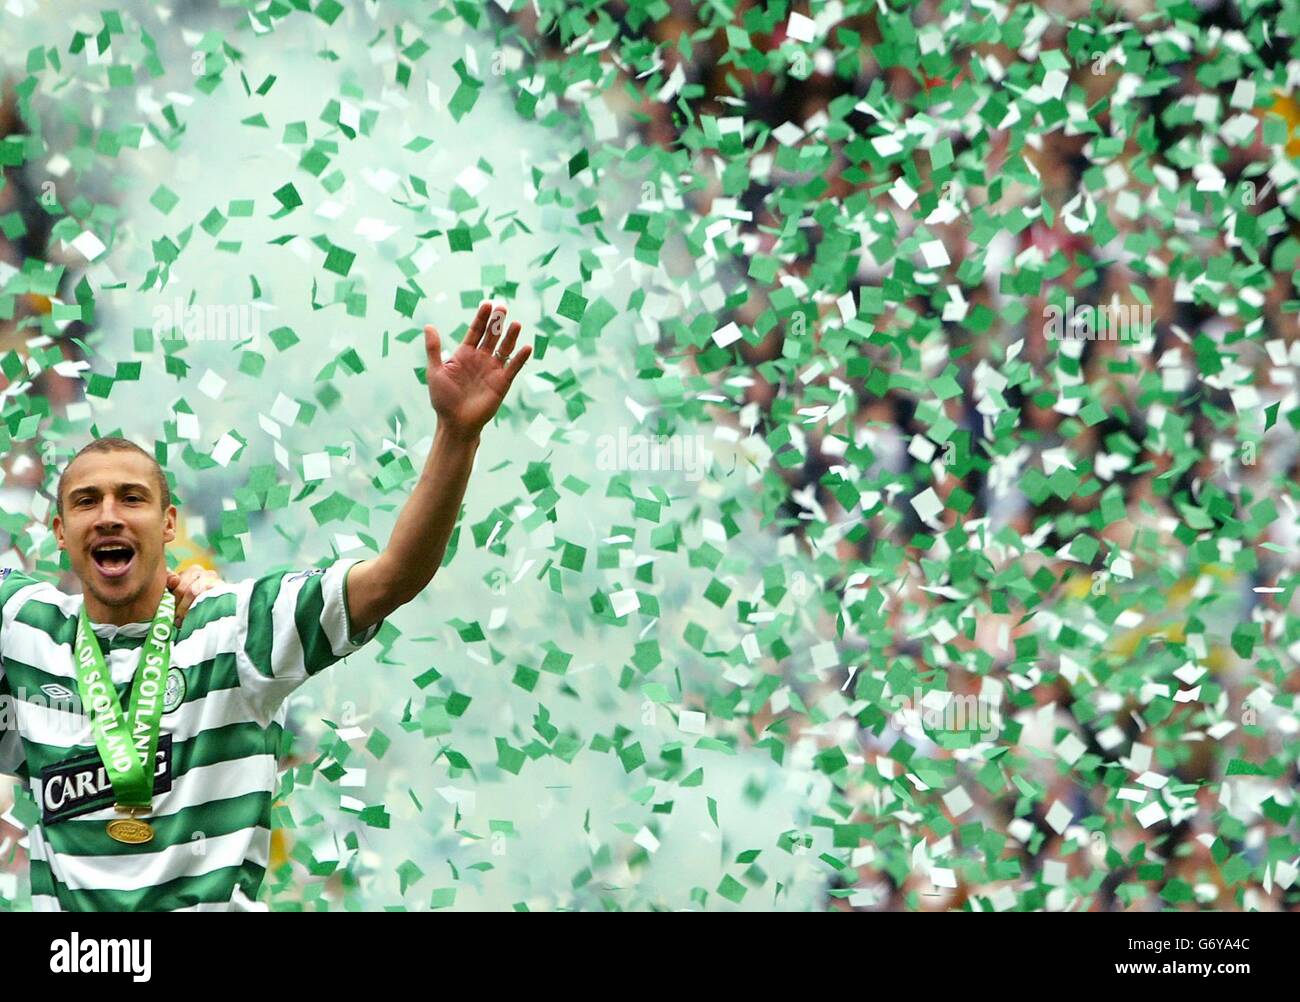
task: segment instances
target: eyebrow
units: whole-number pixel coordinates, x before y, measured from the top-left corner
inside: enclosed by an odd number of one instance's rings
[[[118,493],[134,491],[150,497],[150,492],[147,485],[127,482],[115,485]],[[70,501],[80,495],[95,494],[101,493],[97,486],[82,486],[69,491],[69,496]]]

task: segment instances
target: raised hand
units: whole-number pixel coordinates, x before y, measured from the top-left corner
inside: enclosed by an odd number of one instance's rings
[[[531,346],[524,346],[516,354],[515,347],[522,325],[513,321],[506,329],[506,306],[486,301],[479,306],[467,334],[450,359],[442,361],[440,335],[432,325],[425,325],[425,343],[428,360],[426,377],[431,403],[438,415],[440,423],[459,433],[475,436],[497,411],[514,380],[531,354]]]

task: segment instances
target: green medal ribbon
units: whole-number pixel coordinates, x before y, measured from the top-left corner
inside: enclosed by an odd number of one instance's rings
[[[83,706],[92,721],[92,732],[120,807],[149,809],[152,800],[153,776],[173,630],[175,596],[165,590],[141,651],[141,659],[133,680],[129,712],[124,714],[98,641],[90,627],[84,604],[80,611],[75,644],[75,667]]]

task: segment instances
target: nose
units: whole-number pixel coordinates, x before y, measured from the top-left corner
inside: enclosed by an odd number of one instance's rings
[[[106,495],[102,501],[95,522],[96,528],[106,531],[122,526],[122,522],[115,509],[115,503],[111,495]]]

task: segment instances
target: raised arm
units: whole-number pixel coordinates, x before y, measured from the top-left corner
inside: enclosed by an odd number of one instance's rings
[[[438,417],[433,444],[415,488],[400,512],[387,546],[378,556],[352,565],[346,580],[348,615],[355,634],[363,631],[418,595],[433,577],[443,559],[469,479],[482,428],[491,420],[532,350],[526,345],[513,355],[521,326],[517,321],[506,327],[506,307],[486,302],[479,307],[466,336],[450,359],[443,363],[439,334],[433,326],[424,327],[430,401]]]

